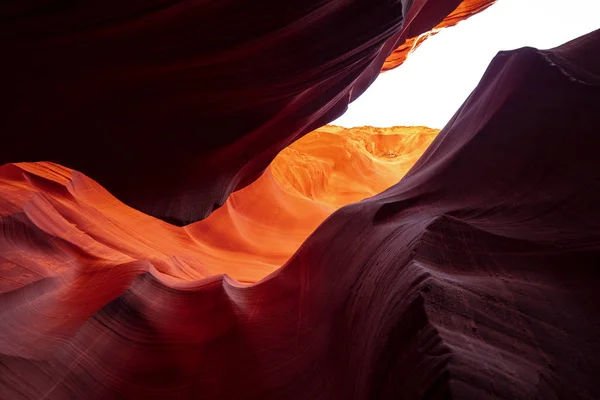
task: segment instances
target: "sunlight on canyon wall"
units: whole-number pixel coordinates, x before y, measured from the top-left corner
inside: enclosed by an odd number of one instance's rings
[[[437,130],[422,127],[366,128],[346,129],[334,126],[326,126],[306,136],[281,152],[272,164],[258,180],[245,188],[232,194],[226,204],[206,219],[183,228],[171,225],[126,206],[93,180],[78,172],[53,163],[30,163],[8,164],[0,168],[0,188],[3,194],[3,230],[19,237],[27,237],[32,246],[27,254],[10,241],[2,241],[2,255],[13,265],[31,265],[30,274],[20,274],[16,268],[13,280],[5,280],[0,290],[4,292],[40,279],[61,274],[73,261],[73,249],[84,249],[94,260],[79,260],[85,265],[92,263],[96,265],[93,276],[84,275],[85,285],[90,285],[89,279],[106,279],[108,275],[119,272],[113,266],[136,261],[140,268],[150,270],[168,280],[190,281],[224,273],[243,282],[256,282],[283,265],[320,223],[340,207],[376,194],[395,184],[410,168],[437,134]]]
[[[307,135],[282,151],[259,179],[244,189],[233,193],[223,207],[219,209],[206,219],[186,227],[191,237],[207,248],[206,263],[214,272],[223,271],[243,282],[255,282],[286,262],[318,225],[337,209],[381,192],[398,182],[430,144],[439,130],[422,127],[406,127],[380,128],[364,127],[347,129],[335,126],[326,126]]]

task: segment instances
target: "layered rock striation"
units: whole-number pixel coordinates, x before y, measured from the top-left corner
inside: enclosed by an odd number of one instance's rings
[[[224,275],[203,274],[196,260],[174,257],[158,265],[154,243],[179,249],[200,246],[196,241],[181,245],[184,230],[153,219],[154,226],[145,224],[143,214],[123,206],[115,220],[105,214],[117,200],[81,174],[52,164],[7,165],[2,168],[2,214],[0,318],[0,395],[12,399],[201,398],[324,399],[485,399],[588,399],[600,397],[597,373],[600,369],[600,316],[597,312],[600,251],[600,168],[598,127],[600,122],[600,30],[551,50],[523,49],[499,53],[472,94],[402,180],[382,193],[342,208],[325,220],[281,268],[251,286]],[[101,235],[120,235],[109,245],[96,240]],[[291,178],[288,188],[303,188]],[[135,253],[122,251],[134,242]],[[174,275],[186,273],[190,279],[176,279]]]

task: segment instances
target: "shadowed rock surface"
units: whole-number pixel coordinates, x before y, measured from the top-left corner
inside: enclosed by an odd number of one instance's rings
[[[202,0],[86,1],[39,1],[7,0],[0,7],[0,42],[3,58],[0,68],[0,85],[6,100],[0,115],[0,131],[4,133],[0,150],[0,163],[52,161],[89,175],[123,202],[143,212],[180,226],[203,219],[224,203],[229,194],[255,181],[279,152],[295,140],[342,115],[349,102],[359,96],[378,75],[386,57],[405,39],[430,30],[462,3],[458,0],[339,0],[333,1],[295,0],[290,4],[276,0],[207,2]]]
[[[451,27],[468,18],[485,10],[496,2],[496,0],[463,0],[457,8],[432,29],[423,29],[421,24],[417,22],[413,28],[409,29],[404,29],[405,33],[398,43],[401,43],[388,57],[383,64],[382,71],[390,70],[400,65],[404,62],[411,52],[415,51],[426,39],[436,34],[444,28]],[[406,37],[406,41],[402,42]]]
[[[600,137],[597,133],[600,120],[600,30],[550,51],[526,48],[498,54],[473,93],[402,181],[379,195],[342,208],[322,223],[284,266],[254,285],[244,285],[222,274],[198,280],[159,270],[140,250],[152,232],[136,223],[140,213],[133,210],[120,216],[123,241],[140,241],[139,256],[120,254],[118,244],[110,248],[98,242],[79,219],[83,209],[97,220],[89,224],[97,229],[114,224],[76,198],[103,195],[80,174],[42,164],[7,165],[1,169],[2,209],[0,324],[0,397],[12,399],[204,398],[297,399],[591,399],[600,397],[597,374],[600,369],[600,316],[597,311],[600,252]],[[173,271],[197,271],[196,266],[172,259]],[[161,240],[170,244],[180,229],[158,221],[173,232]]]

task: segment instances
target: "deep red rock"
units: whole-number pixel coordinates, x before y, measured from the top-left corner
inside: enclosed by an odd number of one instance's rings
[[[326,220],[283,267],[255,285],[244,286],[225,276],[186,282],[160,272],[144,257],[106,256],[118,249],[99,246],[78,224],[61,223],[72,234],[58,236],[55,212],[76,219],[78,207],[87,208],[69,194],[74,191],[86,196],[97,195],[74,174],[72,183],[58,184],[61,173],[44,180],[10,165],[3,167],[0,319],[0,399],[216,398],[319,399],[532,399],[590,399],[600,397],[597,375],[600,370],[600,315],[597,311],[600,252],[600,138],[597,134],[600,118],[600,30],[553,50],[522,49],[498,54],[478,86],[409,173],[397,185],[370,199],[343,208]],[[122,236],[142,243],[151,232],[136,231],[134,211]],[[22,188],[36,186],[36,194],[25,199]],[[175,259],[172,266],[194,269]]]

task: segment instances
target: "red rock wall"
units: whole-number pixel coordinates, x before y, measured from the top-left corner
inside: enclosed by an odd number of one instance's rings
[[[475,90],[404,178],[384,193],[342,208],[325,220],[283,267],[254,285],[244,285],[222,274],[202,279],[202,260],[166,256],[164,248],[194,248],[201,244],[182,237],[183,230],[154,219],[148,226],[139,212],[125,208],[113,218],[106,215],[116,202],[107,192],[79,173],[45,163],[2,166],[0,265],[0,399],[206,398],[329,399],[552,399],[600,398],[597,373],[600,369],[600,317],[597,311],[600,243],[600,168],[598,127],[600,122],[600,30],[557,49],[545,51],[528,48],[498,54]],[[97,240],[101,235],[116,236],[110,246]],[[175,274],[188,274],[188,280],[175,279]],[[153,245],[158,234],[162,248]]]

